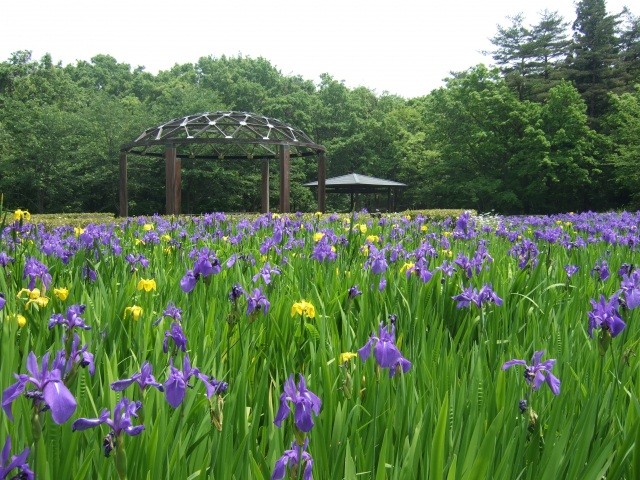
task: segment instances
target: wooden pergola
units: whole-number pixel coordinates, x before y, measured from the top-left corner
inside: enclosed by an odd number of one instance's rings
[[[279,162],[280,173],[279,212],[290,212],[290,158],[318,156],[318,210],[324,212],[326,205],[325,183],[326,177],[326,165],[325,148],[317,144],[301,130],[276,119],[245,112],[218,111],[197,114],[171,120],[161,125],[145,130],[137,139],[122,146],[120,151],[119,186],[119,216],[128,217],[127,160],[129,154],[165,158],[166,174],[166,214],[181,214],[181,158],[229,161],[244,159],[262,161],[261,180],[261,209],[263,213],[269,212],[269,161],[273,159]]]

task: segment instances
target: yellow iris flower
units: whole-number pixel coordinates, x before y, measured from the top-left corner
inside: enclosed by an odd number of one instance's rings
[[[39,288],[35,288],[31,290],[24,288],[18,292],[17,297],[23,299],[21,298],[26,298],[28,299],[25,305],[25,308],[28,308],[30,304],[35,303],[39,307],[44,307],[49,303],[49,298],[42,294]],[[27,297],[23,297],[23,293],[27,293]]]
[[[21,328],[25,326],[27,322],[27,318],[20,314],[15,313],[12,317],[16,319],[18,326]]]
[[[339,364],[343,364],[347,362],[356,357],[357,357],[358,354],[353,352],[344,352],[339,355]]]
[[[316,232],[315,234],[314,232],[313,238],[314,242],[319,242],[325,235],[324,233],[320,232]]]
[[[310,318],[315,318],[315,308],[312,303],[302,300],[293,304],[291,310],[291,315],[292,317],[297,314],[301,315],[305,315]]]
[[[154,225],[150,223],[147,223],[143,225],[143,231],[150,231],[155,229]]]
[[[140,279],[137,285],[137,289],[140,290],[144,290],[145,292],[149,292],[153,290],[156,290],[156,281],[153,279]]]
[[[130,314],[133,320],[138,320],[141,316],[143,312],[143,311],[142,307],[135,305],[128,307],[125,308],[125,315]]]
[[[30,221],[31,217],[31,216],[29,212],[25,210],[18,209],[14,211],[14,220],[18,221],[22,220],[26,221]]]
[[[413,268],[415,265],[415,264],[411,262],[407,262],[401,267],[400,271],[401,273]]]
[[[54,288],[54,294],[59,300],[64,301],[68,298],[69,292],[70,291],[66,288]]]

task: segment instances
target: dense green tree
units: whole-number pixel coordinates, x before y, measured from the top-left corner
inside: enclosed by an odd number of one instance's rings
[[[621,82],[624,86],[624,90],[633,92],[634,85],[640,83],[640,17],[633,15],[630,11],[626,10],[623,15],[624,19],[623,26],[620,36],[620,48],[619,57]]]
[[[516,212],[526,210],[531,201],[522,194],[522,171],[528,172],[536,169],[528,167],[529,162],[535,165],[540,162],[544,149],[543,139],[530,124],[526,110],[529,103],[521,103],[499,75],[497,70],[489,70],[481,65],[449,79],[446,87],[432,93],[433,101],[429,110],[429,117],[434,124],[433,141],[437,147],[443,160],[438,166],[440,175],[444,177],[443,190],[436,193],[452,206],[471,205],[481,211],[495,210],[505,212]],[[527,157],[518,159],[517,154],[522,152],[525,147],[529,150]],[[533,180],[527,174],[527,181]]]
[[[635,209],[640,209],[640,84],[633,93],[626,93],[619,95],[613,94],[611,98],[612,106],[611,112],[608,116],[605,123],[610,135],[610,139],[613,146],[609,158],[614,167],[614,174],[610,177],[615,180],[616,185],[623,190],[622,195],[626,194],[630,197],[628,203],[624,206]]]
[[[618,64],[618,40],[615,35],[620,16],[607,14],[605,0],[582,0],[577,3],[576,10],[576,18],[573,24],[573,34],[572,55],[569,61],[569,75],[586,102],[588,115],[592,125],[597,126],[598,119],[606,112],[608,104],[607,94],[620,83]]]
[[[547,204],[545,210],[554,212],[577,211],[591,208],[592,190],[597,186],[599,174],[603,173],[602,166],[598,165],[594,157],[596,142],[596,134],[589,128],[586,112],[586,106],[578,91],[567,81],[551,89],[541,113],[541,127],[548,142],[548,151],[545,157],[543,171]]]

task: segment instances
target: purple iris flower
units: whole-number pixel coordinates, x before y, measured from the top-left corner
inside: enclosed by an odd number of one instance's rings
[[[163,343],[163,352],[166,353],[168,352],[168,345],[169,339],[172,339],[176,347],[186,353],[186,344],[187,340],[180,323],[176,322],[172,322],[169,330],[165,331]]]
[[[206,278],[213,274],[221,273],[221,264],[215,253],[207,248],[203,248],[199,251],[195,250],[190,253],[190,257],[195,259],[193,269],[187,270],[180,282],[180,287],[185,293],[189,293],[194,289],[198,279],[201,277]]]
[[[446,260],[444,260],[440,266],[436,269],[442,271],[442,273],[448,277],[451,277],[455,271],[453,265]]]
[[[71,331],[75,328],[78,328],[88,330],[92,328],[85,324],[83,319],[79,316],[83,314],[86,307],[85,305],[76,304],[69,307],[67,309],[66,315],[58,314],[53,314],[50,319],[48,327],[50,329],[57,325],[62,325],[66,327],[67,331]]]
[[[254,283],[258,281],[259,278],[262,278],[266,285],[270,284],[272,279],[271,276],[280,274],[282,272],[276,267],[272,267],[268,261],[262,268],[258,273],[254,275],[252,279]]]
[[[144,362],[140,371],[134,374],[129,378],[115,381],[111,385],[111,389],[115,391],[122,391],[135,382],[139,385],[140,389],[143,390],[147,387],[153,387],[162,392],[165,390],[162,384],[158,383],[152,373],[152,365],[148,362]]]
[[[82,277],[87,280],[91,282],[95,282],[97,279],[97,271],[89,266],[85,265],[82,270]]]
[[[369,256],[365,263],[365,267],[369,267],[372,273],[376,274],[380,274],[385,272],[388,268],[388,264],[386,258],[386,253],[385,249],[377,249],[374,245],[369,245]]]
[[[312,428],[314,424],[312,414],[313,412],[316,416],[319,414],[322,403],[317,395],[307,389],[305,380],[303,375],[299,373],[299,381],[297,387],[291,374],[284,384],[283,392],[280,397],[280,406],[273,422],[277,427],[281,427],[282,422],[291,412],[289,402],[294,403],[294,422],[299,431],[305,432],[309,432]]]
[[[74,413],[77,405],[76,400],[64,384],[62,380],[65,367],[64,362],[57,359],[49,366],[49,353],[47,352],[42,358],[41,366],[39,366],[35,354],[31,351],[28,356],[26,365],[30,375],[18,374],[13,375],[18,381],[4,390],[2,396],[2,407],[9,419],[13,421],[11,408],[13,401],[23,394],[33,400],[35,406],[42,410],[51,409],[53,420],[58,424],[65,423]],[[36,388],[25,392],[27,383],[32,383]]]
[[[8,478],[10,474],[14,469],[18,469],[19,471],[17,475],[10,477],[12,479],[33,480],[35,477],[33,471],[31,470],[26,462],[30,452],[29,448],[25,448],[19,455],[10,456],[11,448],[11,441],[10,436],[7,436],[0,455],[0,479]]]
[[[43,284],[45,291],[51,283],[52,279],[48,269],[44,264],[40,262],[34,257],[28,257],[25,263],[23,274],[23,278],[29,278],[28,289],[32,290],[36,287],[36,282],[39,278]]]
[[[521,365],[525,366],[524,376],[527,383],[532,386],[534,390],[538,390],[543,383],[547,383],[553,394],[557,396],[560,392],[560,380],[551,373],[551,370],[555,364],[556,360],[550,359],[540,363],[544,351],[537,351],[533,354],[531,366],[527,365],[526,361],[515,359],[505,362],[502,367],[503,371],[515,365]]]
[[[313,457],[307,452],[308,444],[308,438],[305,440],[303,445],[299,445],[295,442],[292,443],[290,449],[285,451],[281,457],[276,461],[272,475],[270,480],[280,480],[286,477],[286,468],[288,465],[292,467],[296,464],[300,469],[301,458],[304,463],[303,480],[312,480]]]
[[[618,311],[619,300],[617,295],[613,295],[609,301],[606,301],[605,296],[601,294],[599,303],[592,299],[591,302],[593,309],[588,315],[589,322],[588,329],[589,336],[593,339],[593,330],[599,328],[606,330],[610,333],[611,337],[617,336],[626,326]]]
[[[153,324],[153,326],[156,326],[162,322],[165,318],[169,317],[178,322],[181,322],[182,318],[182,309],[176,307],[174,303],[170,302],[167,306],[165,310],[163,310],[163,316],[158,318]]]
[[[607,262],[604,260],[602,260],[594,266],[591,271],[591,275],[597,278],[598,280],[603,281],[607,280],[609,278],[610,274]]]
[[[235,304],[236,302],[237,304],[238,299],[245,294],[245,292],[243,288],[240,284],[237,284],[233,285],[229,294],[229,300]]]
[[[1,267],[5,267],[10,263],[14,261],[14,258],[9,256],[6,252],[2,251],[0,253],[0,265]]]
[[[181,370],[175,367],[172,360],[171,361],[169,374],[164,386],[165,395],[168,403],[174,408],[177,408],[182,402],[186,393],[186,389],[189,379],[194,376],[202,381],[205,385],[207,392],[207,397],[210,398],[215,394],[219,394],[225,392],[229,385],[225,382],[217,380],[213,377],[202,374],[197,367],[191,367],[190,361],[188,355],[185,355],[183,359],[183,369]]]
[[[622,263],[617,273],[621,277],[625,276],[623,275],[628,275],[634,270],[634,266],[631,264],[626,263]]]
[[[133,426],[133,418],[138,416],[137,411],[141,408],[142,404],[138,401],[134,402],[124,396],[116,405],[113,412],[113,418],[110,417],[110,413],[108,409],[103,409],[98,418],[80,418],[73,422],[72,427],[72,431],[81,431],[98,426],[105,423],[111,428],[110,432],[105,439],[104,446],[104,454],[108,457],[119,436],[124,433],[130,436],[137,436],[145,429],[144,425]]]
[[[566,273],[568,278],[570,278],[578,271],[579,267],[575,265],[569,264],[564,266],[564,269]]]
[[[359,290],[358,285],[354,285],[348,289],[348,297],[349,299],[353,299],[358,296],[362,294],[362,291]]]
[[[144,268],[149,267],[149,261],[146,257],[141,254],[133,255],[135,254],[126,254],[125,259],[131,266],[131,271],[137,271],[137,264]]]
[[[470,287],[466,288],[459,294],[452,297],[452,299],[458,301],[457,308],[462,308],[467,307],[473,304],[479,307],[486,303],[494,303],[499,306],[503,305],[503,300],[493,291],[491,285],[484,285],[479,291],[475,288]]]
[[[409,278],[412,273],[419,277],[424,283],[428,282],[432,277],[432,273],[428,269],[428,262],[423,258],[419,258],[417,262],[411,267],[407,269],[406,273],[406,277]]]
[[[180,287],[185,293],[189,293],[195,288],[197,281],[198,277],[196,275],[193,270],[187,270],[187,271],[180,281]]]
[[[362,361],[366,361],[371,353],[371,349],[373,348],[375,358],[380,368],[389,368],[389,376],[393,377],[400,368],[406,374],[412,365],[410,361],[403,356],[395,344],[395,321],[385,327],[382,321],[379,326],[379,332],[378,336],[372,334],[365,345],[357,351]]]
[[[624,274],[621,283],[621,290],[624,295],[625,306],[629,309],[634,309],[640,305],[640,270],[634,270],[629,274]]]
[[[6,302],[5,295],[2,293],[0,293],[0,310],[2,310]]]
[[[335,260],[337,257],[336,253],[329,242],[329,237],[326,235],[315,244],[313,253],[311,254],[311,258],[321,262],[326,260],[331,261]]]
[[[518,266],[522,269],[529,267],[533,268],[537,265],[539,252],[537,245],[529,239],[525,238],[520,243],[516,243],[508,252],[510,255],[518,259]]]
[[[262,314],[267,315],[270,305],[270,303],[260,288],[258,288],[253,290],[253,293],[247,296],[247,310],[245,314],[250,315],[260,310],[264,313]]]
[[[59,351],[56,358],[56,363],[64,364],[63,378],[67,378],[74,365],[77,364],[84,368],[88,368],[89,373],[93,376],[95,373],[94,355],[90,352],[88,352],[88,345],[86,344],[80,347],[80,338],[77,333],[74,333],[68,359],[65,358],[66,352],[63,350]]]

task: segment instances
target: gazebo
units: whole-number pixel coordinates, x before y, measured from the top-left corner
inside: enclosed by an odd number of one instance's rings
[[[354,194],[359,193],[387,193],[387,206],[389,211],[395,209],[395,198],[399,189],[407,186],[407,184],[354,173],[344,175],[330,178],[324,180],[326,193],[337,193],[350,194],[350,209],[354,210]],[[305,186],[314,187],[318,187],[318,196],[321,189],[320,177],[318,181],[306,183]],[[394,194],[392,198],[392,191]]]
[[[290,212],[290,184],[289,171],[291,158],[318,156],[318,211],[325,211],[325,189],[326,167],[325,148],[315,142],[301,130],[276,119],[247,112],[219,111],[196,114],[174,119],[144,131],[133,141],[123,145],[120,150],[119,169],[119,216],[128,216],[127,165],[129,154],[164,158],[166,177],[166,214],[181,214],[181,158],[232,161],[242,159],[262,161],[261,182],[261,208],[263,213],[269,212],[269,163],[271,159],[278,160],[280,171],[280,187],[279,212]]]

